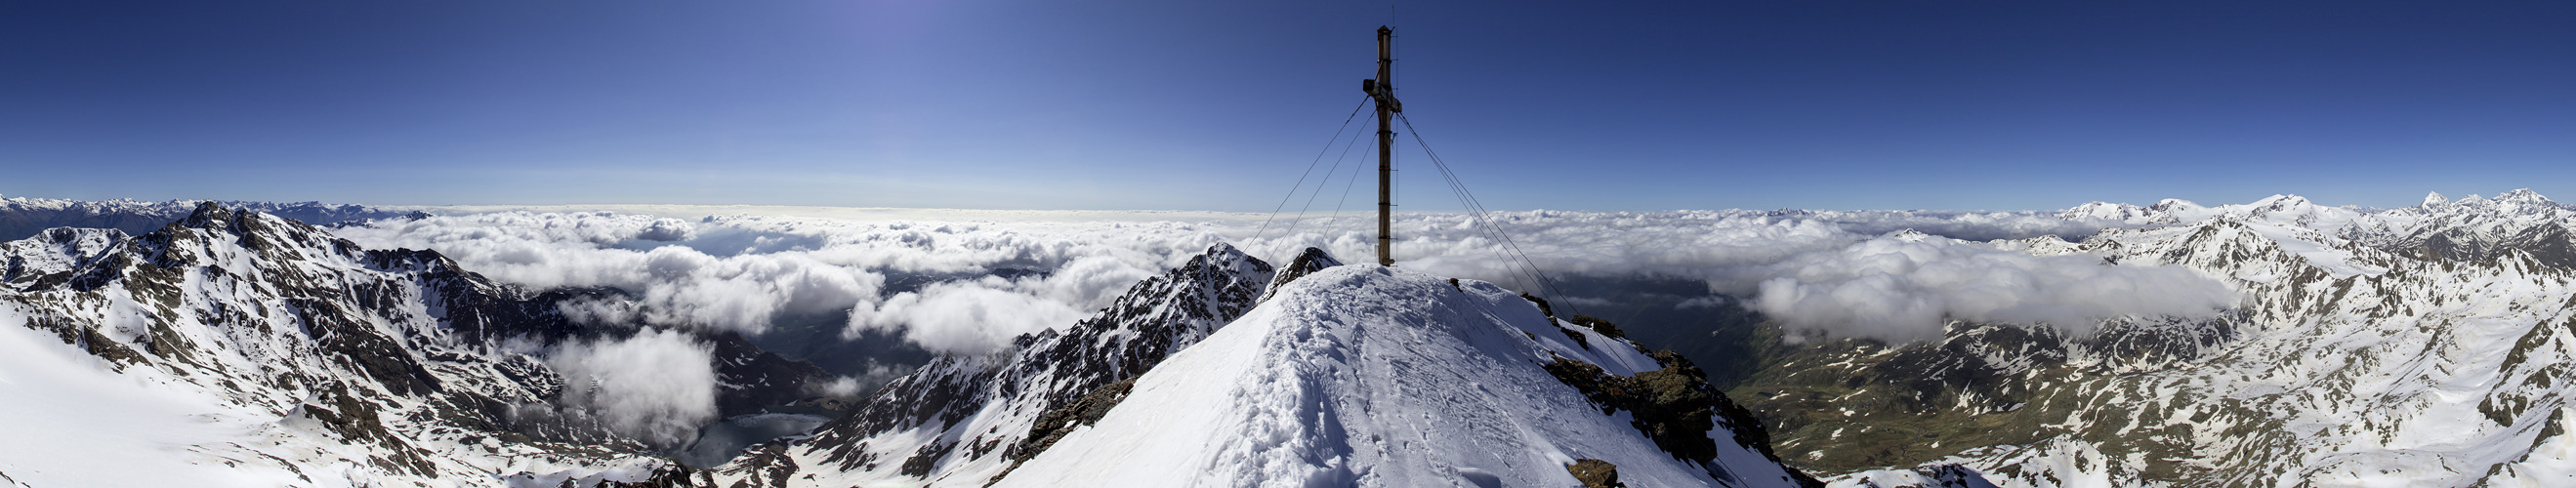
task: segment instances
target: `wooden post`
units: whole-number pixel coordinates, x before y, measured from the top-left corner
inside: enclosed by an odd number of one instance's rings
[[[1377,259],[1381,265],[1392,266],[1395,262],[1391,254],[1391,152],[1394,135],[1391,129],[1390,114],[1401,110],[1400,105],[1393,96],[1391,82],[1391,28],[1382,26],[1378,31],[1379,66],[1377,76],[1372,83],[1363,83],[1374,99],[1379,128],[1378,135],[1379,160],[1378,205],[1378,232],[1376,248]]]

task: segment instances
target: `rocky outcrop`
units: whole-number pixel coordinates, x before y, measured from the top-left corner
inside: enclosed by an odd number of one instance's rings
[[[1071,403],[1050,410],[1040,416],[1023,439],[1004,451],[1004,455],[1011,460],[1011,469],[1041,453],[1078,427],[1092,425],[1124,399],[1134,386],[1134,377],[1101,387]],[[1007,475],[1009,467],[1002,472]]]
[[[1308,247],[1297,256],[1286,266],[1278,269],[1273,280],[1266,285],[1262,297],[1256,302],[1266,302],[1272,294],[1298,278],[1329,268],[1343,264],[1320,248]]]
[[[1606,413],[1628,412],[1636,429],[1675,458],[1693,461],[1713,472],[1723,473],[1724,468],[1714,463],[1718,446],[1707,434],[1720,427],[1732,432],[1737,444],[1755,448],[1776,464],[1782,460],[1771,448],[1770,438],[1758,418],[1707,383],[1706,375],[1685,358],[1666,349],[1648,352],[1663,368],[1627,376],[1609,374],[1596,365],[1558,356],[1543,366],[1550,374],[1583,393]],[[1821,486],[1811,477],[1791,469],[1790,474],[1803,486]],[[1617,330],[1606,321],[1586,317],[1594,330]]]
[[[1568,472],[1580,482],[1584,488],[1626,488],[1625,484],[1619,481],[1616,466],[1611,463],[1597,459],[1579,459],[1574,463],[1567,466]]]

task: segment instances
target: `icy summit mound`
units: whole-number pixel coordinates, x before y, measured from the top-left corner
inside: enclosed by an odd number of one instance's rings
[[[1089,427],[1077,427],[993,486],[1584,486],[1568,468],[1585,459],[1607,462],[1627,486],[1797,486],[1796,476],[1763,453],[1765,442],[1744,442],[1729,417],[1720,415],[1695,435],[1715,454],[1704,461],[1675,454],[1641,431],[1638,413],[1606,407],[1550,372],[1545,364],[1578,361],[1623,378],[1670,368],[1629,343],[1580,326],[1562,326],[1516,293],[1482,281],[1450,280],[1403,269],[1360,265],[1326,268],[1282,286],[1269,301],[1137,378],[1124,398]]]

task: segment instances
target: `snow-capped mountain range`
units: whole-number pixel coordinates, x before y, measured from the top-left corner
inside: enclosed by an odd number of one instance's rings
[[[130,234],[142,234],[157,229],[168,222],[188,216],[204,201],[180,200],[153,202],[126,200],[90,201],[17,197],[0,198],[0,240],[22,239],[51,228],[64,227],[120,230]],[[403,212],[358,205],[337,205],[314,202],[281,203],[224,201],[215,203],[225,207],[269,214],[318,225],[403,215]]]
[[[2576,212],[2527,190],[2491,198],[2429,196],[2422,206],[2377,211],[2321,206],[2291,195],[2211,208],[2173,199],[2147,207],[2096,203],[2065,211],[2065,218],[2112,220],[2127,224],[2073,243],[2045,237],[1989,244],[2041,254],[2090,254],[2114,262],[2179,265],[2225,281],[2242,295],[2237,307],[2217,320],[2118,319],[2091,336],[2071,336],[2049,328],[1954,322],[1942,341],[1891,346],[1846,339],[1798,352],[1734,391],[1771,415],[1783,455],[1802,465],[1833,471],[1893,465],[1917,470],[1864,472],[1835,480],[1838,486],[1971,486],[1954,475],[1963,466],[2002,486],[2567,486],[2576,471],[2568,372],[2576,347],[2576,279],[2565,256]]]

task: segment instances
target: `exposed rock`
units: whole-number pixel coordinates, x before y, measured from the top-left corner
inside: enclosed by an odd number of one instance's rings
[[[1577,315],[1567,319],[1567,322],[1584,326],[1604,335],[1616,339],[1626,339],[1626,335],[1615,325],[1605,320],[1594,317],[1582,315]]]
[[[1033,458],[1079,427],[1094,424],[1125,398],[1134,385],[1135,377],[1106,385],[1070,403],[1051,410],[1042,415],[1021,441],[1003,452],[1012,462],[1011,468],[1015,468],[1029,459]],[[1007,468],[1002,472],[1006,475],[1011,469]],[[996,481],[1003,476],[995,476]]]
[[[1706,375],[1680,355],[1663,349],[1648,353],[1664,368],[1628,376],[1611,375],[1594,364],[1558,357],[1543,367],[1554,376],[1581,391],[1607,414],[1623,410],[1632,413],[1632,425],[1675,458],[1695,461],[1719,474],[1723,468],[1712,465],[1718,447],[1706,434],[1721,423],[1735,433],[1736,443],[1754,447],[1775,463],[1782,460],[1770,447],[1770,438],[1757,417],[1706,383]],[[1821,486],[1821,482],[1803,473],[1791,469],[1792,478],[1803,486]]]
[[[1290,262],[1289,265],[1278,269],[1274,278],[1265,286],[1263,295],[1257,302],[1266,302],[1275,291],[1300,277],[1328,268],[1344,264],[1320,248],[1308,247]]]
[[[1584,488],[1623,488],[1627,486],[1619,481],[1616,466],[1608,462],[1597,459],[1585,458],[1567,466],[1567,470],[1580,482]]]
[[[1521,297],[1535,304],[1540,310],[1543,315],[1547,317],[1556,317],[1548,301],[1539,297],[1523,292]]]

